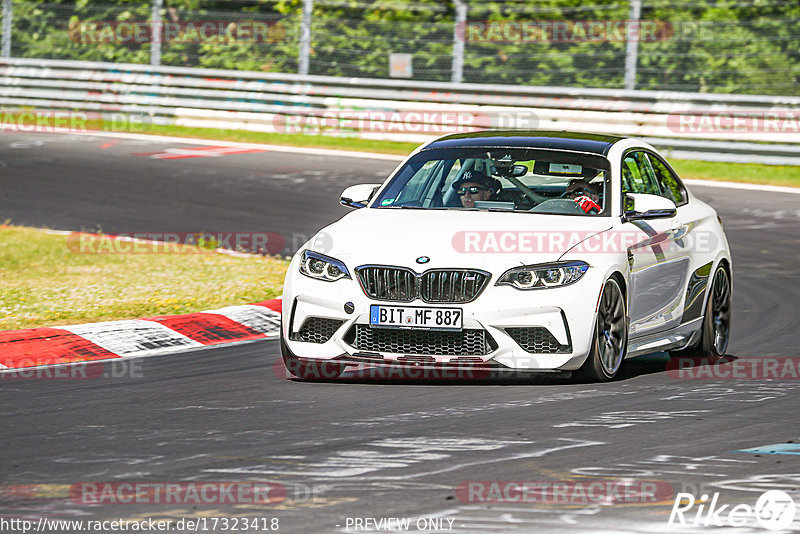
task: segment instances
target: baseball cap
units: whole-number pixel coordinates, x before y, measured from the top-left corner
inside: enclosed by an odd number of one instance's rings
[[[496,192],[501,187],[499,181],[478,170],[473,169],[464,173],[459,180],[455,181],[452,185],[453,189],[457,189],[466,183],[472,183],[480,185],[491,191]]]

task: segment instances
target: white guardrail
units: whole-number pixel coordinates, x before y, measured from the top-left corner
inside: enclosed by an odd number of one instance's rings
[[[3,110],[36,109],[85,111],[103,114],[138,114],[156,123],[269,132],[299,132],[423,143],[444,133],[497,127],[606,133],[642,137],[675,158],[788,165],[800,165],[800,98],[744,95],[441,83],[403,80],[351,78],[77,61],[8,58],[0,60],[0,106]]]

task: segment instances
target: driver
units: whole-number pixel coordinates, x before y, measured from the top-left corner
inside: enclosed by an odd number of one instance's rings
[[[464,173],[461,178],[453,183],[452,186],[456,191],[464,208],[475,208],[475,201],[483,201],[490,200],[492,196],[500,190],[501,186],[499,181],[491,177],[480,171],[474,169]]]
[[[583,179],[575,179],[570,182],[563,196],[575,201],[586,214],[596,214],[601,212],[602,208],[599,204],[599,191],[596,186]]]

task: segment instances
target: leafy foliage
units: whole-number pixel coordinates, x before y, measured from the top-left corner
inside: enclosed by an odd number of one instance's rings
[[[387,78],[391,53],[412,53],[414,80],[450,81],[455,33],[464,45],[464,81],[478,83],[620,88],[624,86],[628,3],[617,0],[597,0],[589,5],[581,0],[495,1],[468,0],[468,25],[454,27],[456,9],[453,2],[434,0],[315,0],[311,28],[311,74]],[[641,19],[658,27],[656,38],[643,38],[638,42],[637,89],[735,93],[800,95],[800,3],[769,0],[734,2],[723,0],[643,0]],[[297,72],[303,0],[164,0],[163,22],[216,22],[229,29],[256,22],[269,27],[265,39],[229,39],[218,35],[189,39],[186,31],[162,44],[162,64],[170,65],[280,72]],[[55,4],[40,0],[14,0],[13,56],[142,63],[150,62],[150,41],[92,40],[86,29],[101,21],[148,21],[151,13],[150,0],[71,0]],[[595,39],[584,33],[590,22],[606,24],[605,38]],[[559,24],[567,28],[563,34],[554,30]],[[540,32],[521,30],[539,27]]]

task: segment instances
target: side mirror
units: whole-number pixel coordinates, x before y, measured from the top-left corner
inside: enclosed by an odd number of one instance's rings
[[[674,202],[666,198],[657,195],[626,193],[626,207],[623,217],[624,222],[639,220],[674,217],[677,211],[677,208]],[[630,201],[632,204],[632,209],[628,209]]]
[[[381,184],[358,184],[347,188],[343,191],[340,197],[340,204],[352,208],[360,208],[365,207]]]

